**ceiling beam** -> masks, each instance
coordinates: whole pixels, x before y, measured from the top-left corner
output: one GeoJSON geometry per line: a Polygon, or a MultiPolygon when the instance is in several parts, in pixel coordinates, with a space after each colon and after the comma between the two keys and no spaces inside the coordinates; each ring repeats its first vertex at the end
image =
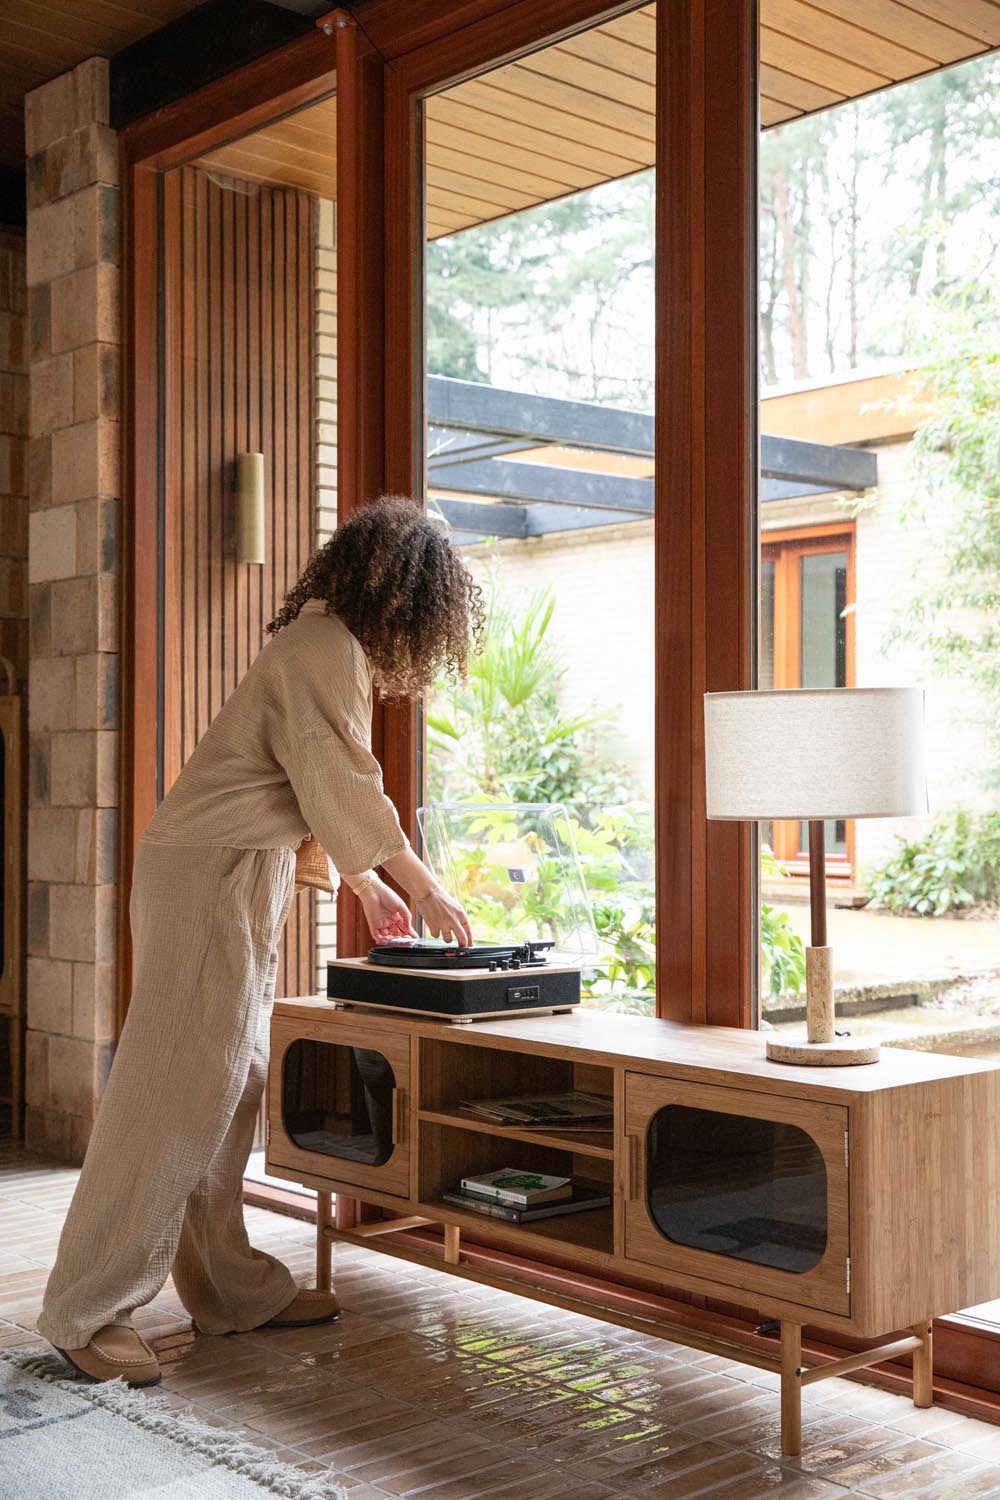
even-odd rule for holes
{"type": "Polygon", "coordinates": [[[637,479],[590,471],[566,468],[553,464],[530,464],[489,459],[452,466],[435,467],[429,476],[432,488],[463,495],[479,495],[523,503],[547,502],[555,505],[576,506],[609,511],[634,518],[653,515],[654,483],[653,479],[637,479]]]}
{"type": "MultiPolygon", "coordinates": [[[[650,414],[576,401],[526,394],[450,377],[430,376],[427,381],[427,418],[439,442],[445,431],[483,434],[510,440],[512,448],[550,443],[648,458],[654,457],[653,419],[650,414]]],[[[761,477],[806,486],[795,491],[783,490],[782,496],[794,493],[803,495],[869,488],[877,482],[877,456],[869,450],[845,446],[833,446],[766,434],[761,437],[761,477]]],[[[448,456],[440,453],[433,458],[435,474],[439,473],[439,459],[447,466],[448,456]]]]}
{"type": "Polygon", "coordinates": [[[650,456],[653,444],[653,417],[649,414],[577,401],[527,394],[445,376],[427,377],[427,421],[438,426],[493,433],[499,436],[524,439],[536,445],[542,440],[595,450],[650,456]]]}
{"type": "Polygon", "coordinates": [[[314,9],[305,5],[302,10],[268,0],[209,0],[119,52],[110,61],[110,124],[118,130],[138,119],[314,30],[314,9]]]}

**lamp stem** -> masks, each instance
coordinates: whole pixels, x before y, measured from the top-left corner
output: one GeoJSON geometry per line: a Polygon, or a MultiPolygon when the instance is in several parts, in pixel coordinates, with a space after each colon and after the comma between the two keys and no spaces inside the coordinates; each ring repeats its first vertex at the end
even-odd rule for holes
{"type": "Polygon", "coordinates": [[[810,820],[808,825],[809,839],[810,899],[811,917],[811,947],[827,947],[827,907],[825,881],[825,823],[821,820],[810,820]]]}

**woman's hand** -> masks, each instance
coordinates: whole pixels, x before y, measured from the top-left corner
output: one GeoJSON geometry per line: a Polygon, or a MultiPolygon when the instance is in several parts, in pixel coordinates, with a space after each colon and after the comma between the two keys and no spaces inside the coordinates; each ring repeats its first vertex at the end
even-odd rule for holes
{"type": "Polygon", "coordinates": [[[423,919],[430,934],[443,939],[447,942],[456,942],[471,947],[473,939],[469,920],[462,906],[438,886],[434,885],[424,895],[414,900],[415,909],[423,919]]]}
{"type": "Polygon", "coordinates": [[[381,878],[375,877],[369,887],[358,897],[372,936],[376,942],[384,942],[396,938],[417,936],[410,911],[405,902],[381,878]]]}

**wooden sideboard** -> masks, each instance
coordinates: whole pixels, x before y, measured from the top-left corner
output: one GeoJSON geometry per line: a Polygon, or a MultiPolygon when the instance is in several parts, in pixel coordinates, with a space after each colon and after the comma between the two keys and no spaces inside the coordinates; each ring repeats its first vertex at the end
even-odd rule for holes
{"type": "MultiPolygon", "coordinates": [[[[1000,1296],[1000,1065],[886,1048],[877,1064],[848,1068],[796,1068],[767,1062],[762,1034],[593,1012],[458,1025],[348,1008],[327,999],[280,1000],[273,1011],[268,1108],[267,1170],[319,1192],[317,1282],[329,1286],[332,1239],[372,1240],[418,1223],[444,1225],[444,1263],[478,1274],[461,1263],[461,1238],[575,1265],[582,1271],[637,1278],[735,1303],[780,1323],[780,1354],[733,1346],[674,1325],[655,1325],[666,1336],[781,1373],[782,1450],[800,1451],[802,1386],[867,1365],[912,1354],[914,1401],[931,1404],[933,1318],[1000,1296]],[[551,1172],[607,1187],[611,1207],[515,1226],[443,1204],[439,1195],[465,1175],[508,1166],[551,1172]],[[460,1100],[569,1089],[601,1093],[613,1101],[614,1130],[582,1133],[495,1128],[461,1111],[460,1100]],[[802,1366],[801,1331],[805,1323],[855,1338],[884,1340],[874,1349],[811,1368],[802,1366]],[[332,1193],[362,1200],[398,1216],[341,1231],[331,1224],[332,1193]]],[[[627,1322],[588,1301],[581,1310],[627,1322]]]]}

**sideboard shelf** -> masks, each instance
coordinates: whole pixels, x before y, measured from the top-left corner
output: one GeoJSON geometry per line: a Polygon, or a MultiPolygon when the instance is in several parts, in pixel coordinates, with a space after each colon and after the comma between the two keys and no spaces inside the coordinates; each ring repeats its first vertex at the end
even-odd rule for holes
{"type": "MultiPolygon", "coordinates": [[[[1000,1285],[1000,1066],[976,1060],[885,1049],[878,1064],[851,1068],[799,1068],[768,1063],[760,1034],[587,1012],[458,1026],[305,998],[275,1003],[268,1099],[267,1171],[318,1190],[317,1279],[329,1286],[331,1244],[337,1237],[387,1247],[398,1229],[442,1225],[445,1267],[496,1284],[488,1270],[462,1259],[462,1240],[596,1274],[719,1299],[780,1323],[780,1348],[773,1355],[658,1323],[665,1336],[770,1369],[781,1376],[783,1452],[799,1452],[802,1385],[858,1368],[858,1356],[807,1370],[801,1363],[801,1329],[806,1324],[854,1339],[881,1341],[862,1362],[913,1357],[915,1402],[931,1404],[932,1319],[998,1297],[1000,1285]],[[516,1225],[439,1201],[463,1176],[509,1166],[556,1174],[606,1189],[612,1206],[516,1225]],[[552,1132],[496,1127],[461,1110],[464,1101],[574,1088],[606,1096],[614,1109],[612,1132],[552,1132]],[[337,1231],[329,1208],[335,1193],[383,1209],[383,1219],[337,1231]]],[[[558,1295],[558,1304],[637,1326],[612,1307],[558,1295]]]]}
{"type": "Polygon", "coordinates": [[[455,1127],[492,1136],[497,1139],[504,1139],[569,1151],[598,1159],[613,1161],[615,1157],[613,1131],[591,1132],[575,1132],[570,1136],[561,1136],[541,1129],[523,1130],[516,1127],[500,1126],[477,1120],[458,1111],[442,1110],[433,1111],[419,1110],[417,1118],[421,1121],[455,1127]]]}

